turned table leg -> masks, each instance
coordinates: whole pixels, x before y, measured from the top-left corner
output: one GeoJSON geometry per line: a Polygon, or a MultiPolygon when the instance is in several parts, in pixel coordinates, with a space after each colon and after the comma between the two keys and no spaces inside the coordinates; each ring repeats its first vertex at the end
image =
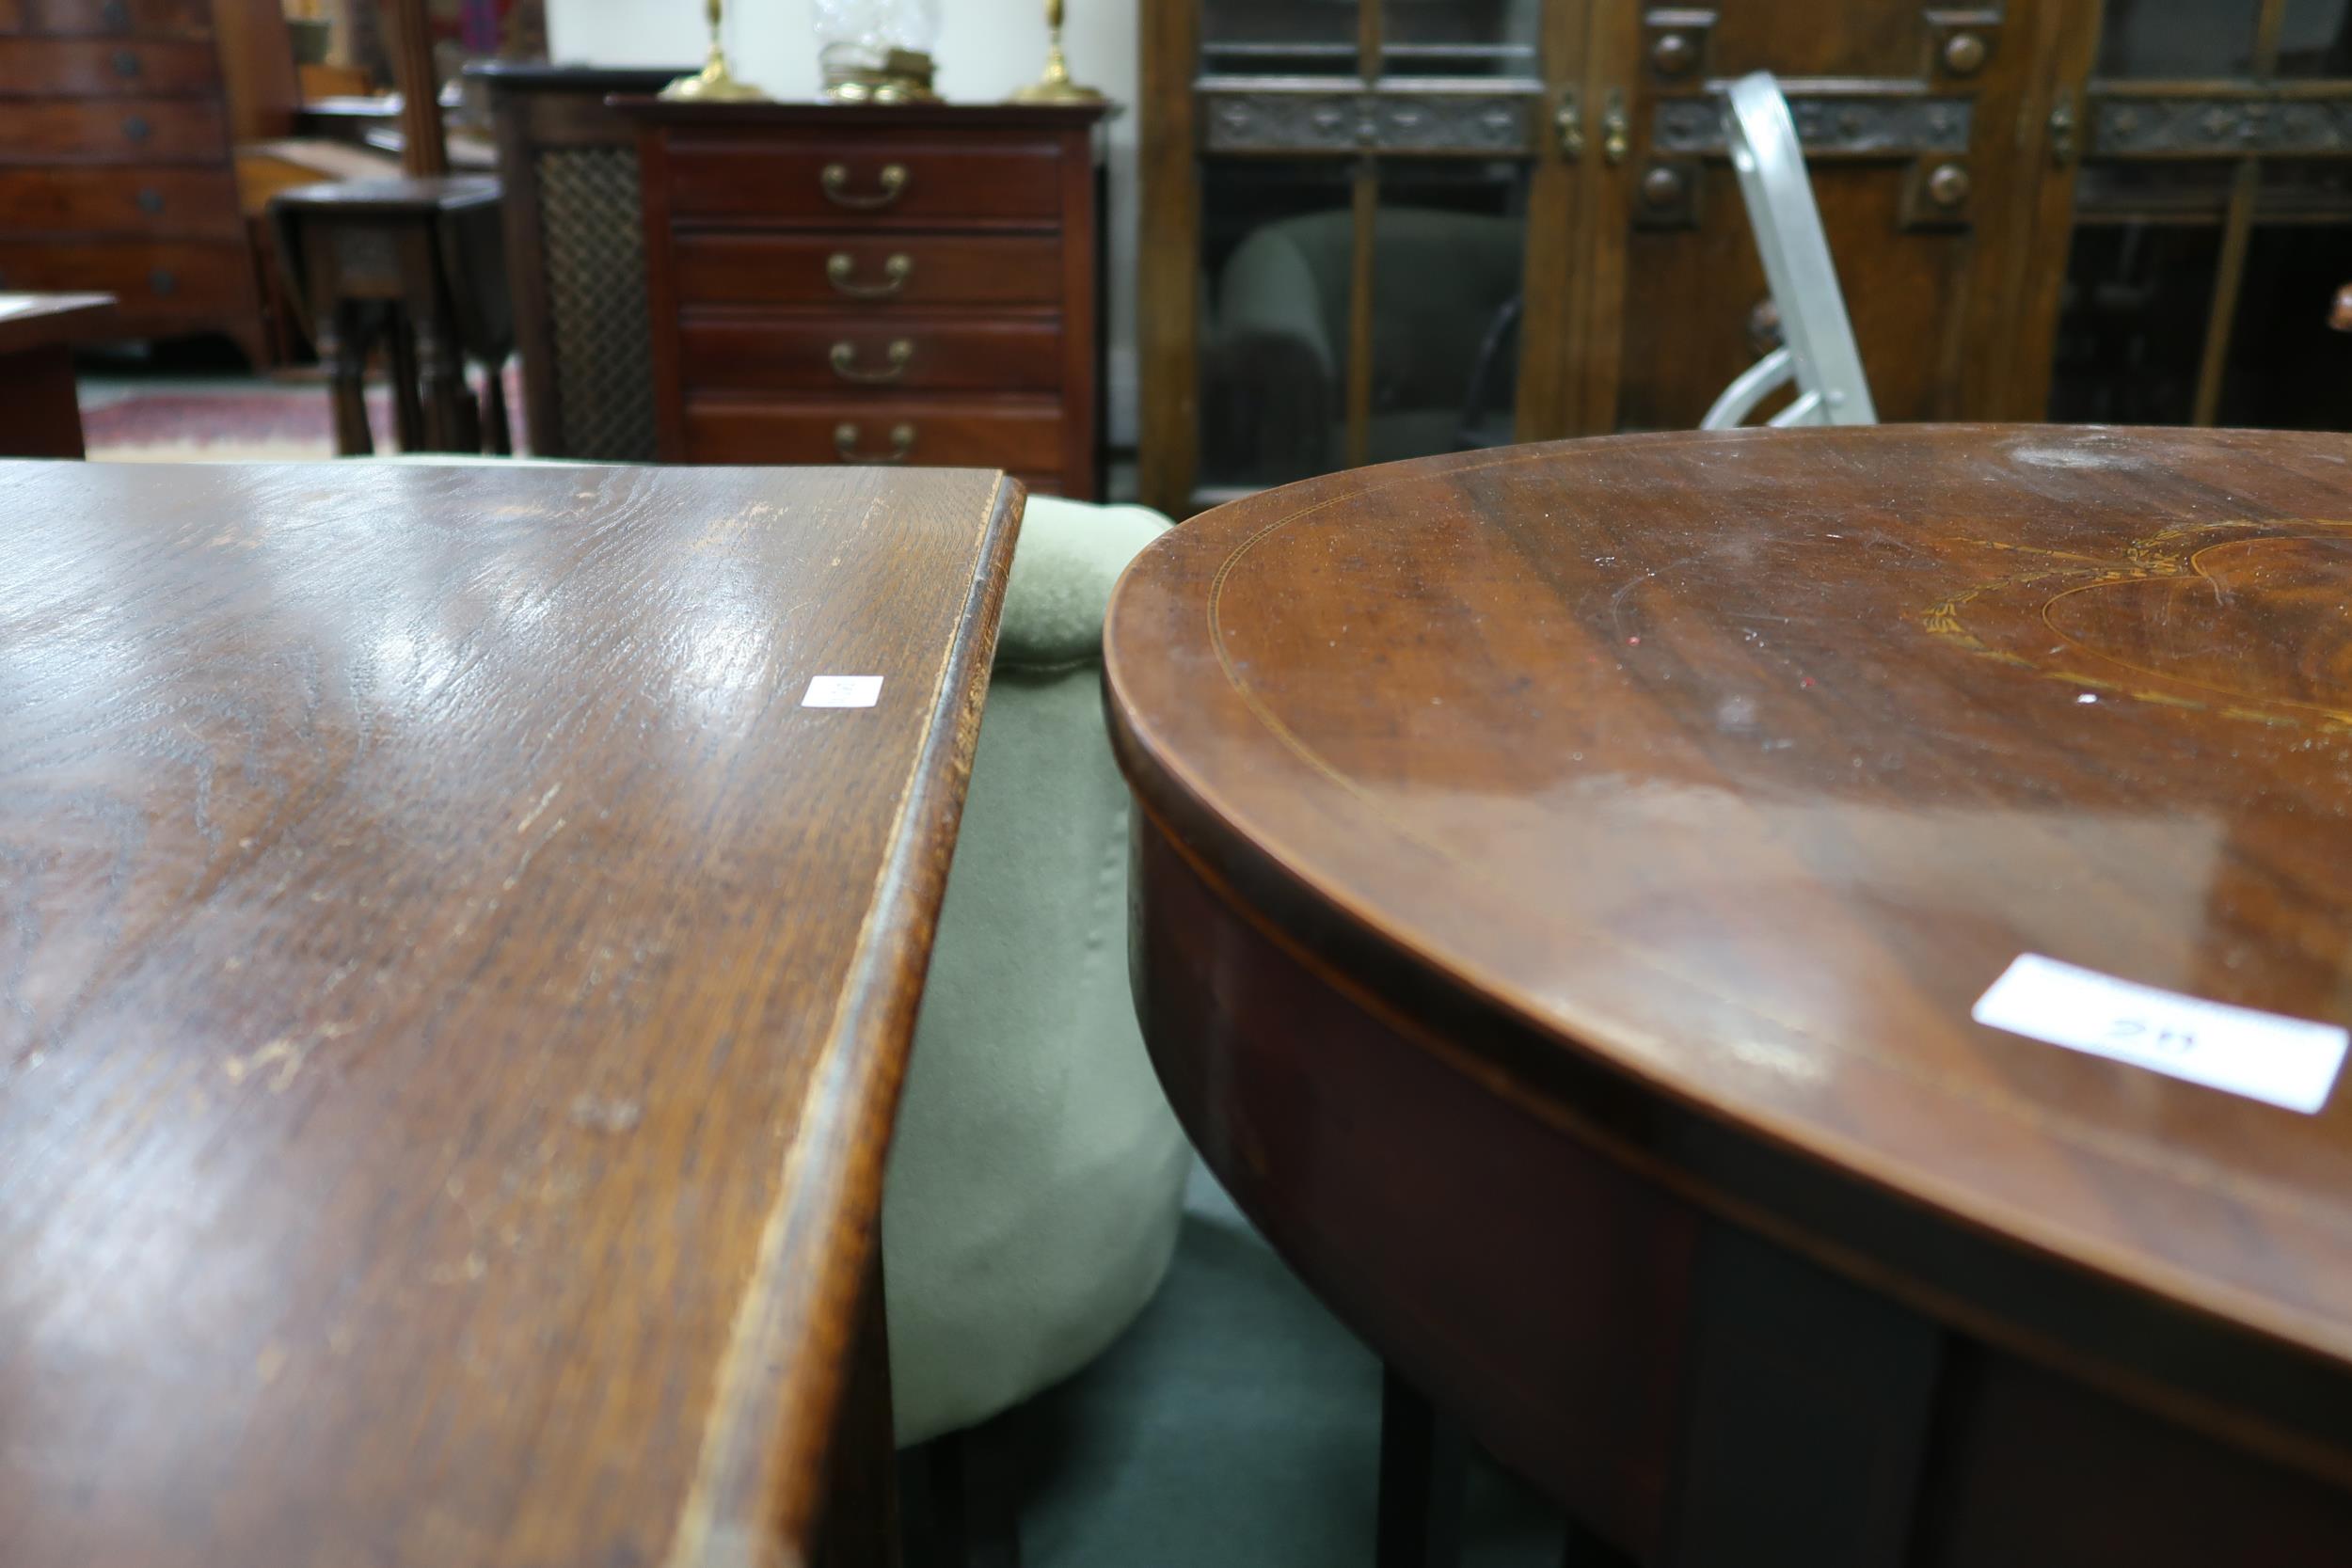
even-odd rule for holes
{"type": "Polygon", "coordinates": [[[344,301],[319,314],[317,348],[329,383],[339,456],[370,456],[373,451],[364,395],[365,364],[371,336],[366,317],[359,306],[344,301]]]}
{"type": "Polygon", "coordinates": [[[485,450],[496,455],[513,455],[513,447],[504,386],[504,360],[501,359],[497,364],[485,364],[482,401],[485,431],[485,450]]]}
{"type": "Polygon", "coordinates": [[[423,399],[426,449],[437,451],[463,451],[469,450],[465,437],[464,407],[469,396],[464,379],[462,353],[441,322],[421,317],[414,323],[417,356],[423,399]]]}
{"type": "Polygon", "coordinates": [[[424,425],[419,381],[419,370],[413,325],[404,311],[393,309],[388,331],[388,356],[393,387],[393,407],[397,439],[404,453],[423,450],[424,425]]]}
{"type": "Polygon", "coordinates": [[[898,1568],[901,1556],[894,1423],[882,1253],[877,1244],[868,1271],[862,1309],[835,1426],[826,1508],[817,1560],[821,1568],[898,1568]]]}

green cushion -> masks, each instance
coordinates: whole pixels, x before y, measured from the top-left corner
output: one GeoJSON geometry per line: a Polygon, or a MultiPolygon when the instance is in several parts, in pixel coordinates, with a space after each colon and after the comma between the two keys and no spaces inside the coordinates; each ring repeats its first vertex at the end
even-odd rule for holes
{"type": "Polygon", "coordinates": [[[1103,625],[1110,590],[1129,561],[1170,525],[1165,515],[1141,506],[1092,506],[1034,495],[1029,499],[1004,604],[995,665],[996,669],[1053,669],[1101,658],[1103,625]]]}
{"type": "Polygon", "coordinates": [[[1153,1075],[1137,1029],[1125,968],[1128,794],[1109,752],[1099,690],[1101,622],[1119,570],[1168,524],[1154,513],[1031,499],[1008,587],[999,649],[937,935],[884,1191],[882,1243],[898,1440],[908,1444],[983,1420],[1084,1366],[1150,1302],[1172,1253],[1190,1152],[1153,1075]]]}

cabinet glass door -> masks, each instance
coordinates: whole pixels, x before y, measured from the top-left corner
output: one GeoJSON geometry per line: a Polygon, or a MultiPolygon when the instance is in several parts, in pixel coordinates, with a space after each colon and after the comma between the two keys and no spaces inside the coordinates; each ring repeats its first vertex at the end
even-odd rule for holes
{"type": "Polygon", "coordinates": [[[2052,251],[2064,257],[2063,278],[2047,306],[2056,320],[2047,410],[2053,419],[2352,429],[2352,339],[2328,328],[2333,293],[2352,277],[2352,7],[2344,0],[2110,0],[2099,15],[2092,71],[2080,89],[2084,148],[2071,185],[2071,226],[2052,251]]]}
{"type": "MultiPolygon", "coordinates": [[[[1147,297],[1191,317],[1189,337],[1153,322],[1154,341],[1190,345],[1150,396],[1168,415],[1173,460],[1145,451],[1145,499],[1178,512],[1258,488],[1355,466],[1509,441],[1520,431],[1522,403],[1553,385],[1538,375],[1532,393],[1519,368],[1529,325],[1550,331],[1565,313],[1557,301],[1529,301],[1529,278],[1562,294],[1570,270],[1560,204],[1566,187],[1548,78],[1581,0],[1212,0],[1200,7],[1177,134],[1190,145],[1158,149],[1168,169],[1182,154],[1193,158],[1197,203],[1184,232],[1146,233],[1147,297]]],[[[1147,92],[1176,108],[1168,61],[1154,62],[1147,40],[1147,92]]]]}

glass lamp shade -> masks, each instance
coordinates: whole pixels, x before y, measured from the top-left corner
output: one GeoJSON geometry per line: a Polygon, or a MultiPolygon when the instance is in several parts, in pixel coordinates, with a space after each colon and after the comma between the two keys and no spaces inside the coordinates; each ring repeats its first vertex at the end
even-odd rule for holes
{"type": "Polygon", "coordinates": [[[821,66],[829,79],[886,71],[895,54],[929,55],[936,44],[940,27],[940,0],[815,0],[815,24],[821,66]]]}

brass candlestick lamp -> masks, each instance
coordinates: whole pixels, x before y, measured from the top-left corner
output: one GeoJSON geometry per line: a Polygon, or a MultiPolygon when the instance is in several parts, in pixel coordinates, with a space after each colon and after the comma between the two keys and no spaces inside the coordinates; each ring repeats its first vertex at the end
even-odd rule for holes
{"type": "Polygon", "coordinates": [[[1070,77],[1063,45],[1064,0],[1047,0],[1046,16],[1049,32],[1049,46],[1044,73],[1040,80],[1014,92],[1013,102],[1025,103],[1097,103],[1104,101],[1104,94],[1094,88],[1075,84],[1070,77]]]}
{"type": "Polygon", "coordinates": [[[765,101],[768,95],[755,85],[735,78],[728,69],[723,39],[723,0],[707,0],[707,14],[711,40],[706,65],[700,72],[673,81],[658,95],[666,101],[740,102],[765,101]]]}

